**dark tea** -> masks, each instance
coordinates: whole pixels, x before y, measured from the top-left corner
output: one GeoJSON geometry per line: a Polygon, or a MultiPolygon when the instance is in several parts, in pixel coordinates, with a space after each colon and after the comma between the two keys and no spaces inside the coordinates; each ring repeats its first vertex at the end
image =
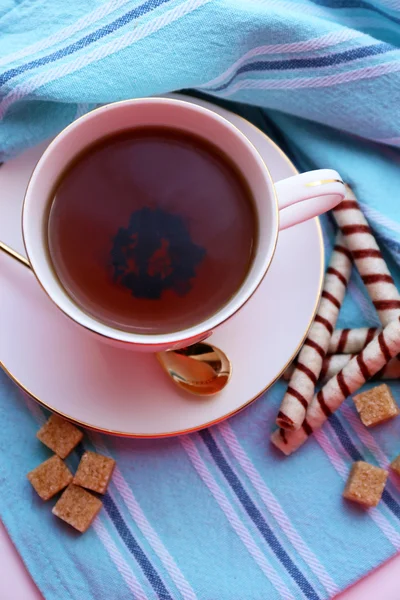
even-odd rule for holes
{"type": "Polygon", "coordinates": [[[107,325],[129,332],[145,334],[163,334],[185,329],[201,322],[221,309],[242,285],[251,264],[256,243],[257,223],[251,192],[241,173],[232,162],[213,145],[198,137],[178,130],[160,127],[146,127],[118,133],[100,140],[86,149],[66,169],[57,184],[51,202],[48,226],[48,247],[54,269],[62,285],[72,299],[88,314],[107,325]]]}

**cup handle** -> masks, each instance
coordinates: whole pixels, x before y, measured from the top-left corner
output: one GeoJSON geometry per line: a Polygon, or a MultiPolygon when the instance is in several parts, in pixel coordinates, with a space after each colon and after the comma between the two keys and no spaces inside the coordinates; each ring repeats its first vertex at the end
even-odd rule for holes
{"type": "Polygon", "coordinates": [[[345,187],[341,177],[335,170],[329,169],[320,169],[293,176],[275,183],[275,186],[280,214],[280,222],[279,229],[283,230],[320,215],[333,208],[343,200],[345,196],[345,187]]]}

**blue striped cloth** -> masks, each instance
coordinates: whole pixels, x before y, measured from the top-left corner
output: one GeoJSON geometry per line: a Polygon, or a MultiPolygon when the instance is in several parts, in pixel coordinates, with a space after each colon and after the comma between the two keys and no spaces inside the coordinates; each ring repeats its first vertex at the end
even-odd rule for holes
{"type": "MultiPolygon", "coordinates": [[[[0,374],[0,514],[36,583],[47,600],[154,599],[158,600],[329,599],[400,549],[400,480],[391,477],[378,507],[365,512],[342,502],[341,495],[351,462],[362,458],[384,467],[400,450],[400,418],[371,431],[363,427],[349,402],[298,453],[286,459],[271,448],[268,439],[284,389],[280,382],[244,412],[211,429],[181,438],[152,441],[127,440],[88,433],[84,446],[114,457],[118,466],[100,515],[83,537],[64,527],[32,492],[23,475],[50,454],[32,439],[45,414],[0,374]]],[[[0,7],[0,159],[5,160],[54,133],[99,103],[181,89],[212,96],[265,130],[290,154],[301,170],[328,165],[337,169],[353,186],[398,282],[400,270],[400,59],[400,2],[393,0],[94,0],[37,2],[2,0],[0,7]]],[[[377,325],[377,317],[355,272],[340,317],[341,326],[377,325]]],[[[335,236],[330,220],[322,219],[328,256],[335,236]]],[[[69,459],[75,467],[82,448],[69,459]]],[[[400,402],[400,384],[392,385],[400,402]]]]}

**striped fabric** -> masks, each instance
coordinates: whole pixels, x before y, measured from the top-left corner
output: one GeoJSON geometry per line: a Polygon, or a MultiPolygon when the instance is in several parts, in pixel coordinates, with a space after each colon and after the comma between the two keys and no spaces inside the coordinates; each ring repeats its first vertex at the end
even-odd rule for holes
{"type": "MultiPolygon", "coordinates": [[[[67,530],[33,494],[23,475],[49,455],[44,447],[31,441],[46,414],[0,374],[0,513],[27,566],[46,599],[98,600],[109,599],[162,600],[289,600],[330,598],[400,549],[400,479],[390,478],[379,507],[365,512],[344,504],[340,495],[353,460],[363,459],[385,467],[400,450],[400,419],[372,431],[362,427],[351,403],[346,404],[298,453],[286,460],[272,449],[268,440],[285,387],[279,382],[247,410],[221,425],[186,437],[153,441],[127,440],[88,434],[84,446],[116,458],[117,468],[99,516],[84,537],[67,530]]],[[[398,283],[400,270],[400,49],[400,1],[392,0],[88,0],[64,2],[19,2],[3,0],[0,7],[0,157],[3,161],[52,134],[99,103],[187,88],[194,94],[207,94],[249,119],[273,137],[303,170],[320,166],[336,168],[353,187],[398,283]]],[[[379,326],[379,322],[357,273],[353,273],[339,319],[339,327],[379,326]]],[[[322,220],[328,257],[336,234],[332,222],[326,217],[322,220]]],[[[83,447],[69,459],[75,467],[83,447]]],[[[400,402],[400,384],[393,384],[394,392],[400,402]]]]}

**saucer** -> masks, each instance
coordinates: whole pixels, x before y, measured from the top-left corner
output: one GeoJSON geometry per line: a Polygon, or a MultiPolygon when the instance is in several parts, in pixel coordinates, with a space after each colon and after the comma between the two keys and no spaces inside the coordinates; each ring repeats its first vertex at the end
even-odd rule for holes
{"type": "MultiPolygon", "coordinates": [[[[262,394],[282,373],[297,353],[308,331],[316,311],[322,287],[324,256],[322,236],[319,221],[315,219],[280,233],[275,255],[267,275],[253,297],[239,312],[212,335],[210,342],[225,351],[233,364],[232,380],[221,393],[210,398],[200,398],[178,389],[161,368],[154,355],[111,346],[75,325],[54,306],[29,270],[0,251],[0,364],[10,377],[27,393],[47,408],[81,425],[107,433],[143,437],[159,437],[184,433],[200,429],[223,420],[247,406],[262,394]]],[[[0,167],[0,240],[24,254],[20,223],[24,191],[34,166],[49,142],[28,151],[0,167]]],[[[218,112],[246,134],[265,160],[275,181],[296,174],[296,169],[275,143],[250,123],[230,112],[201,100],[184,98],[218,112]]]]}

